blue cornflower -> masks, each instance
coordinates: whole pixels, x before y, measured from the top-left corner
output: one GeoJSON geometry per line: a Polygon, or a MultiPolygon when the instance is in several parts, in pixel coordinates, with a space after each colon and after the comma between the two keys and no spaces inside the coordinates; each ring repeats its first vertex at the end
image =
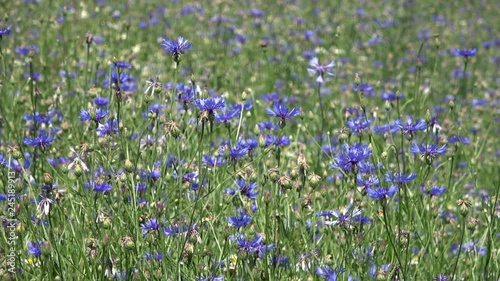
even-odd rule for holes
{"type": "Polygon", "coordinates": [[[362,83],[358,84],[354,83],[353,86],[352,86],[355,91],[359,91],[364,95],[368,97],[372,97],[376,95],[375,94],[374,87],[371,85],[366,83],[362,83]]]}
{"type": "Polygon", "coordinates": [[[225,107],[225,99],[217,96],[218,97],[214,97],[205,99],[198,99],[194,100],[194,104],[198,107],[199,110],[208,112],[209,114],[213,114],[214,110],[221,109],[225,107]]]}
{"type": "Polygon", "coordinates": [[[275,145],[277,147],[281,147],[286,146],[290,144],[290,140],[288,136],[284,135],[280,138],[274,135],[267,135],[265,138],[265,147],[267,147],[271,145],[275,145]]]}
{"type": "Polygon", "coordinates": [[[280,126],[282,129],[285,125],[285,121],[286,119],[290,119],[300,114],[300,110],[299,109],[294,107],[291,111],[288,111],[288,108],[281,102],[275,102],[273,105],[273,109],[267,108],[266,111],[270,116],[277,117],[281,119],[280,126]]]}
{"type": "Polygon", "coordinates": [[[242,210],[238,210],[239,214],[239,216],[230,216],[228,219],[229,224],[230,224],[239,229],[240,228],[246,226],[251,222],[252,218],[249,214],[242,210]]]}
{"type": "Polygon", "coordinates": [[[453,56],[460,56],[466,58],[475,56],[477,54],[477,50],[476,48],[468,49],[461,49],[455,48],[457,49],[451,49],[450,52],[453,56]]]}
{"type": "Polygon", "coordinates": [[[227,123],[240,114],[240,111],[238,110],[231,110],[226,107],[225,107],[221,109],[221,113],[218,113],[216,110],[214,113],[215,119],[214,119],[216,123],[227,123]]]}
{"type": "Polygon", "coordinates": [[[97,129],[98,137],[102,137],[109,136],[113,134],[115,134],[119,132],[118,128],[118,124],[117,120],[109,120],[103,124],[99,124],[97,129]]]}
{"type": "Polygon", "coordinates": [[[133,77],[127,73],[121,72],[118,74],[114,69],[111,73],[111,78],[109,79],[105,79],[103,82],[103,87],[106,88],[110,87],[110,81],[112,86],[113,84],[114,86],[116,91],[126,91],[126,92],[130,91],[134,91],[136,88],[136,83],[137,78],[133,77]]]}
{"type": "Polygon", "coordinates": [[[120,61],[116,62],[112,62],[110,63],[110,67],[114,68],[125,69],[131,69],[132,67],[131,65],[123,61],[120,61]]]}
{"type": "Polygon", "coordinates": [[[409,182],[410,181],[415,179],[417,175],[414,173],[407,175],[396,173],[390,174],[392,173],[387,172],[385,175],[385,178],[386,182],[392,183],[395,184],[405,184],[409,182]]]}
{"type": "Polygon", "coordinates": [[[143,237],[151,233],[155,233],[154,234],[158,233],[159,228],[160,226],[157,220],[158,219],[151,219],[146,222],[147,223],[141,224],[140,228],[142,229],[143,233],[143,237]]]}
{"type": "Polygon", "coordinates": [[[381,93],[382,100],[387,101],[393,101],[399,99],[399,100],[403,99],[404,95],[399,93],[386,93],[385,91],[381,93]]]}
{"type": "Polygon", "coordinates": [[[262,258],[263,254],[274,247],[274,244],[267,245],[267,246],[263,243],[264,237],[258,234],[254,234],[256,235],[252,241],[248,240],[245,239],[244,236],[240,235],[236,238],[236,241],[240,249],[241,250],[250,253],[258,253],[259,258],[262,258]]]}
{"type": "Polygon", "coordinates": [[[154,260],[159,261],[161,262],[163,259],[163,254],[160,252],[156,253],[149,254],[151,253],[146,253],[144,254],[144,258],[141,259],[142,262],[147,261],[145,262],[156,261],[154,260]]]}
{"type": "Polygon", "coordinates": [[[446,192],[446,188],[444,187],[437,186],[433,186],[428,190],[424,187],[421,188],[424,194],[427,194],[432,197],[435,196],[439,196],[445,193],[446,192]]]}
{"type": "Polygon", "coordinates": [[[103,193],[109,193],[111,191],[112,187],[112,185],[108,183],[103,183],[97,184],[99,183],[95,183],[94,182],[93,187],[94,192],[103,193]]]}
{"type": "Polygon", "coordinates": [[[334,156],[335,163],[330,166],[334,169],[340,169],[347,173],[352,172],[358,172],[358,165],[364,161],[370,158],[372,152],[366,145],[357,143],[351,146],[346,144],[342,146],[342,152],[335,157],[334,156]]]}
{"type": "Polygon", "coordinates": [[[243,157],[247,155],[249,151],[249,148],[238,144],[229,150],[229,155],[231,159],[233,161],[243,157]]]}
{"type": "Polygon", "coordinates": [[[225,192],[226,194],[235,195],[238,190],[240,190],[242,194],[243,194],[249,198],[250,199],[255,201],[256,197],[259,193],[256,189],[257,187],[257,183],[255,182],[251,182],[247,183],[244,179],[239,179],[235,182],[237,186],[235,189],[226,189],[225,192]]]}
{"type": "Polygon", "coordinates": [[[164,234],[167,236],[176,236],[180,234],[188,231],[188,226],[187,226],[184,224],[179,227],[178,225],[166,226],[164,228],[164,234]]]}
{"type": "Polygon", "coordinates": [[[398,187],[395,185],[391,185],[388,189],[383,187],[375,188],[377,189],[368,188],[366,191],[369,196],[373,199],[379,199],[381,200],[386,198],[387,197],[391,197],[398,191],[398,187]]]}
{"type": "Polygon", "coordinates": [[[354,119],[350,119],[347,121],[347,125],[351,130],[354,134],[358,134],[367,129],[368,129],[371,123],[371,120],[363,116],[358,117],[360,118],[354,119]]]}
{"type": "Polygon", "coordinates": [[[180,62],[180,56],[190,49],[192,47],[191,43],[190,43],[182,37],[178,37],[177,41],[173,40],[172,41],[167,38],[163,39],[163,43],[161,45],[164,49],[169,55],[174,57],[174,61],[179,62],[180,62]]]}
{"type": "Polygon", "coordinates": [[[457,135],[456,136],[450,137],[447,138],[448,143],[454,144],[455,143],[460,142],[465,145],[469,145],[470,143],[470,139],[467,137],[465,137],[457,135]]]}
{"type": "Polygon", "coordinates": [[[396,122],[397,127],[401,130],[404,135],[406,135],[410,141],[413,137],[415,132],[418,131],[422,131],[426,129],[427,125],[425,121],[424,120],[420,120],[415,123],[413,123],[413,121],[411,117],[407,117],[406,121],[404,124],[399,118],[396,122]]]}
{"type": "Polygon", "coordinates": [[[42,243],[41,241],[35,242],[28,241],[28,251],[27,249],[28,254],[32,256],[37,257],[41,256],[42,252],[41,251],[40,246],[42,243]]]}
{"type": "Polygon", "coordinates": [[[325,265],[321,267],[316,267],[316,269],[315,271],[318,276],[321,276],[326,278],[326,281],[336,281],[338,275],[344,272],[344,270],[333,270],[330,266],[326,265],[325,265]]]}
{"type": "Polygon", "coordinates": [[[449,279],[449,277],[445,275],[441,274],[433,278],[433,281],[448,281],[449,279]]]}
{"type": "Polygon", "coordinates": [[[94,109],[93,108],[87,111],[82,109],[80,113],[80,117],[82,121],[86,122],[91,121],[93,121],[97,124],[98,123],[109,114],[109,110],[100,108],[94,109]]]}
{"type": "Polygon", "coordinates": [[[323,77],[325,73],[333,78],[334,74],[332,73],[331,72],[336,63],[332,60],[329,64],[325,65],[323,65],[319,64],[319,61],[317,57],[313,57],[309,62],[309,66],[312,68],[308,68],[307,71],[312,75],[318,75],[316,82],[321,83],[319,84],[324,83],[324,81],[323,77]]]}
{"type": "Polygon", "coordinates": [[[202,158],[202,163],[208,167],[208,168],[222,166],[226,164],[223,157],[222,156],[214,157],[216,156],[207,155],[203,155],[202,158]]]}
{"type": "Polygon", "coordinates": [[[447,151],[446,144],[445,144],[440,147],[439,147],[435,144],[428,144],[420,145],[420,146],[414,143],[413,143],[411,148],[411,152],[414,154],[420,154],[420,156],[421,160],[425,160],[430,163],[431,162],[438,156],[440,155],[444,155],[447,151]]]}
{"type": "Polygon", "coordinates": [[[337,210],[325,211],[320,213],[316,213],[316,217],[326,217],[330,219],[324,222],[325,225],[329,225],[338,226],[345,228],[350,228],[352,225],[351,221],[352,219],[361,215],[361,210],[356,207],[352,208],[342,208],[341,210],[337,210]]]}
{"type": "Polygon", "coordinates": [[[109,101],[109,99],[105,97],[98,97],[94,99],[94,104],[97,106],[106,107],[108,105],[109,101]]]}
{"type": "Polygon", "coordinates": [[[363,187],[363,190],[365,190],[369,188],[372,188],[379,185],[381,183],[376,175],[370,175],[367,179],[363,179],[361,175],[359,173],[357,176],[357,185],[363,187]]]}
{"type": "Polygon", "coordinates": [[[275,130],[279,129],[279,125],[277,123],[269,122],[271,121],[267,121],[265,122],[261,122],[257,124],[257,128],[258,127],[260,131],[269,130],[275,130]]]}
{"type": "Polygon", "coordinates": [[[10,35],[11,33],[11,28],[10,26],[4,29],[1,29],[0,27],[0,38],[4,37],[2,36],[10,35]]]}
{"type": "Polygon", "coordinates": [[[39,135],[34,138],[27,138],[23,139],[23,143],[26,145],[35,147],[39,147],[43,149],[47,148],[49,144],[55,140],[55,136],[48,136],[42,133],[39,134],[39,135]]]}

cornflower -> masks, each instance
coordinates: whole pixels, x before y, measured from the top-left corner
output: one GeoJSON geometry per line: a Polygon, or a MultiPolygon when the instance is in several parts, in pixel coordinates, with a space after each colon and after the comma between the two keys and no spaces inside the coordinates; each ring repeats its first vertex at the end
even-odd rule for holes
{"type": "Polygon", "coordinates": [[[438,156],[440,155],[444,155],[447,151],[446,145],[445,144],[440,147],[439,147],[435,144],[430,144],[420,145],[420,146],[414,143],[411,148],[411,152],[414,154],[420,154],[421,161],[422,160],[424,160],[430,163],[438,156]]]}
{"type": "Polygon", "coordinates": [[[323,77],[325,73],[333,78],[334,74],[330,72],[332,71],[332,70],[336,63],[332,60],[329,64],[325,65],[319,64],[319,61],[317,57],[313,57],[309,62],[309,66],[312,68],[308,68],[307,71],[312,75],[318,75],[316,82],[317,82],[321,84],[325,82],[324,81],[323,77]]]}
{"type": "Polygon", "coordinates": [[[401,130],[404,135],[406,135],[409,140],[413,139],[413,137],[416,131],[421,131],[425,130],[427,125],[425,121],[424,120],[420,120],[415,123],[413,123],[413,121],[411,117],[407,117],[406,121],[404,124],[399,118],[396,122],[397,127],[401,130]]]}
{"type": "Polygon", "coordinates": [[[288,111],[288,108],[281,102],[275,102],[273,105],[273,109],[269,108],[266,109],[266,112],[271,116],[280,118],[280,127],[282,128],[286,125],[285,121],[286,119],[290,119],[300,114],[300,110],[299,109],[294,107],[292,110],[288,111]]]}
{"type": "Polygon", "coordinates": [[[178,37],[177,40],[172,40],[172,41],[167,38],[163,39],[163,43],[161,44],[160,44],[163,48],[170,56],[174,57],[174,61],[179,64],[181,55],[182,55],[192,47],[192,44],[190,43],[182,37],[178,37]]]}

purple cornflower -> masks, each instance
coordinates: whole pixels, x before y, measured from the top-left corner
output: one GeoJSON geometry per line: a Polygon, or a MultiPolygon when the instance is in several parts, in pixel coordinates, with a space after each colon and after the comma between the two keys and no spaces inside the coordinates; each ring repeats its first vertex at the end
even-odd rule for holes
{"type": "Polygon", "coordinates": [[[386,198],[387,197],[391,197],[398,191],[398,187],[394,185],[391,185],[388,189],[383,187],[375,188],[377,189],[368,188],[366,191],[369,196],[373,199],[377,199],[382,200],[386,198]]]}
{"type": "Polygon", "coordinates": [[[280,126],[282,128],[286,125],[285,121],[286,119],[290,119],[300,114],[300,110],[299,109],[295,107],[290,111],[288,111],[288,108],[281,102],[275,102],[273,105],[273,109],[269,108],[266,109],[267,114],[271,115],[269,116],[277,117],[281,119],[280,126]]]}
{"type": "Polygon", "coordinates": [[[336,281],[339,274],[343,273],[343,270],[333,270],[330,266],[326,265],[325,265],[321,267],[316,267],[316,269],[315,271],[317,275],[322,277],[326,278],[326,281],[336,281]]]}
{"type": "Polygon", "coordinates": [[[407,175],[396,173],[390,174],[392,173],[387,172],[385,175],[385,178],[386,182],[392,183],[395,184],[405,184],[409,182],[410,181],[415,179],[417,175],[414,173],[407,175]]]}
{"type": "Polygon", "coordinates": [[[93,109],[93,108],[87,111],[82,109],[80,113],[80,117],[82,121],[86,122],[90,121],[94,121],[96,124],[98,123],[109,114],[109,110],[105,109],[99,109],[101,108],[93,109]]]}
{"type": "Polygon", "coordinates": [[[110,67],[114,68],[125,69],[131,69],[132,67],[131,65],[123,61],[120,61],[116,62],[112,62],[110,63],[110,67]]]}
{"type": "Polygon", "coordinates": [[[42,243],[41,241],[35,242],[28,241],[27,248],[28,246],[28,251],[27,249],[28,254],[32,256],[37,257],[41,256],[42,252],[41,251],[40,246],[42,243]]]}
{"type": "Polygon", "coordinates": [[[48,136],[42,133],[39,134],[39,135],[33,138],[27,138],[23,139],[23,143],[26,145],[35,147],[39,147],[43,149],[47,148],[49,144],[55,140],[55,136],[48,136]]]}
{"type": "Polygon", "coordinates": [[[417,144],[413,143],[411,148],[411,152],[414,154],[420,154],[420,156],[421,160],[425,160],[429,163],[433,161],[436,157],[440,155],[444,155],[447,151],[446,144],[445,144],[440,147],[439,147],[435,144],[427,144],[418,146],[417,144]]]}
{"type": "Polygon", "coordinates": [[[472,57],[476,55],[477,54],[477,50],[476,48],[468,49],[460,49],[456,48],[450,50],[450,54],[451,54],[454,56],[460,56],[466,58],[472,57]]]}
{"type": "Polygon", "coordinates": [[[178,63],[180,62],[180,56],[190,49],[192,47],[191,43],[190,43],[182,37],[178,37],[177,40],[172,40],[172,41],[167,38],[163,39],[163,42],[164,43],[160,44],[169,55],[174,57],[174,61],[178,63]]]}
{"type": "Polygon", "coordinates": [[[411,117],[407,117],[406,121],[404,124],[399,118],[396,122],[397,127],[401,130],[404,135],[406,135],[410,141],[413,137],[415,132],[418,131],[422,131],[426,129],[426,123],[424,120],[420,120],[415,123],[413,123],[413,121],[411,117]]]}
{"type": "Polygon", "coordinates": [[[246,211],[238,210],[239,214],[239,216],[230,216],[228,219],[229,224],[230,224],[239,229],[242,227],[246,226],[251,222],[252,218],[252,217],[245,212],[246,211]]]}
{"type": "Polygon", "coordinates": [[[4,37],[2,36],[10,35],[11,33],[11,28],[10,26],[4,29],[1,29],[0,27],[0,38],[4,37]]]}
{"type": "Polygon", "coordinates": [[[351,146],[346,144],[342,146],[342,152],[335,157],[334,156],[335,163],[331,165],[331,168],[336,169],[340,169],[347,173],[352,172],[357,173],[358,169],[358,165],[362,162],[370,158],[372,152],[366,145],[358,143],[351,146]]]}
{"type": "Polygon", "coordinates": [[[198,107],[199,110],[208,112],[209,114],[213,114],[215,110],[224,108],[225,106],[225,99],[217,96],[218,97],[214,97],[205,99],[198,99],[194,100],[194,104],[198,107]]]}
{"type": "Polygon", "coordinates": [[[157,220],[158,219],[151,219],[146,222],[147,223],[141,224],[140,228],[142,229],[143,233],[143,237],[151,233],[158,233],[159,228],[160,226],[157,220]]]}
{"type": "Polygon", "coordinates": [[[319,64],[319,61],[317,57],[313,57],[309,62],[309,66],[312,68],[308,68],[307,71],[312,75],[318,75],[316,82],[317,82],[321,84],[325,82],[324,81],[323,77],[325,73],[333,78],[334,74],[330,72],[332,71],[332,70],[336,63],[332,60],[328,65],[323,65],[319,64]]]}

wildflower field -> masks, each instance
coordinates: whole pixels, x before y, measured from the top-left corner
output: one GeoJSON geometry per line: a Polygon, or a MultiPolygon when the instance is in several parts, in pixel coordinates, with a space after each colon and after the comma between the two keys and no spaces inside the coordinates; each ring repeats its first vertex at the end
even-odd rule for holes
{"type": "Polygon", "coordinates": [[[134,1],[96,0],[90,1],[22,0],[1,3],[0,30],[0,276],[5,280],[491,280],[500,280],[500,145],[499,136],[500,26],[498,1],[312,1],[300,0],[278,1],[134,1]]]}

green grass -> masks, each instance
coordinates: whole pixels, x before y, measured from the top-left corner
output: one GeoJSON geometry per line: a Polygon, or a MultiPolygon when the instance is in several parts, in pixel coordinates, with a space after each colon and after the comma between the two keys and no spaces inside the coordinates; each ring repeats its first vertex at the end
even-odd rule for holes
{"type": "Polygon", "coordinates": [[[499,186],[498,97],[498,3],[484,2],[395,1],[375,2],[290,1],[271,4],[265,1],[206,1],[189,3],[182,1],[127,1],[90,1],[69,7],[65,1],[45,1],[35,4],[8,2],[0,5],[5,14],[0,23],[0,32],[10,26],[11,32],[0,37],[0,199],[1,219],[0,274],[8,280],[211,280],[215,277],[238,280],[500,280],[499,186]],[[171,86],[179,83],[196,90],[193,99],[222,96],[228,104],[249,104],[226,124],[214,122],[212,114],[199,110],[190,100],[185,107],[178,100],[187,88],[171,86]],[[398,192],[381,200],[372,198],[356,177],[376,176],[385,189],[393,185],[385,179],[388,173],[416,174],[409,183],[395,183],[398,192]],[[300,114],[283,122],[265,112],[274,105],[263,95],[275,93],[288,109],[299,108],[300,114]],[[177,61],[160,47],[163,38],[175,39],[181,35],[193,45],[177,61]],[[338,170],[344,147],[369,148],[363,164],[338,170]],[[95,97],[107,97],[109,113],[99,122],[81,120],[81,110],[96,113],[95,97]],[[307,69],[313,56],[324,66],[334,59],[333,78],[325,74],[320,85],[307,69]],[[446,154],[427,159],[411,152],[412,144],[446,145],[446,154]],[[404,123],[407,117],[427,121],[424,129],[407,136],[393,124],[398,119],[404,123]],[[117,70],[132,78],[126,83],[109,83],[113,62],[127,62],[132,68],[117,70]],[[38,148],[24,142],[43,133],[56,138],[49,144],[38,148]],[[253,200],[242,189],[231,195],[239,180],[258,185],[253,200]],[[239,228],[229,224],[229,217],[238,215],[246,212],[252,221],[239,228]],[[232,160],[229,149],[255,144],[242,158],[232,160]],[[100,138],[96,130],[115,119],[119,128],[100,138]],[[450,54],[453,49],[477,49],[477,55],[466,58],[450,54]],[[347,218],[343,224],[319,213],[338,210],[347,218]],[[435,186],[445,188],[445,193],[433,197],[423,191],[435,186]],[[248,241],[261,238],[256,249],[240,246],[243,237],[248,241]],[[402,99],[383,101],[382,92],[402,95],[402,99]],[[160,227],[143,233],[143,226],[156,219],[160,227]],[[94,192],[92,185],[108,184],[109,192],[94,192]],[[274,122],[274,130],[259,129],[259,122],[274,122]],[[215,156],[217,165],[205,165],[203,156],[215,156]],[[32,47],[27,54],[19,54],[18,47],[32,47]],[[264,16],[252,15],[251,9],[260,9],[264,16]],[[455,135],[469,142],[452,142],[455,135]],[[380,134],[382,125],[394,129],[380,134]],[[357,122],[363,128],[358,132],[351,122],[357,122]],[[289,141],[278,147],[282,137],[289,141]],[[365,168],[368,162],[378,169],[365,168]],[[329,279],[323,273],[331,268],[329,279]],[[148,80],[158,83],[149,88],[148,80]],[[38,122],[29,119],[36,113],[38,122]]]}

